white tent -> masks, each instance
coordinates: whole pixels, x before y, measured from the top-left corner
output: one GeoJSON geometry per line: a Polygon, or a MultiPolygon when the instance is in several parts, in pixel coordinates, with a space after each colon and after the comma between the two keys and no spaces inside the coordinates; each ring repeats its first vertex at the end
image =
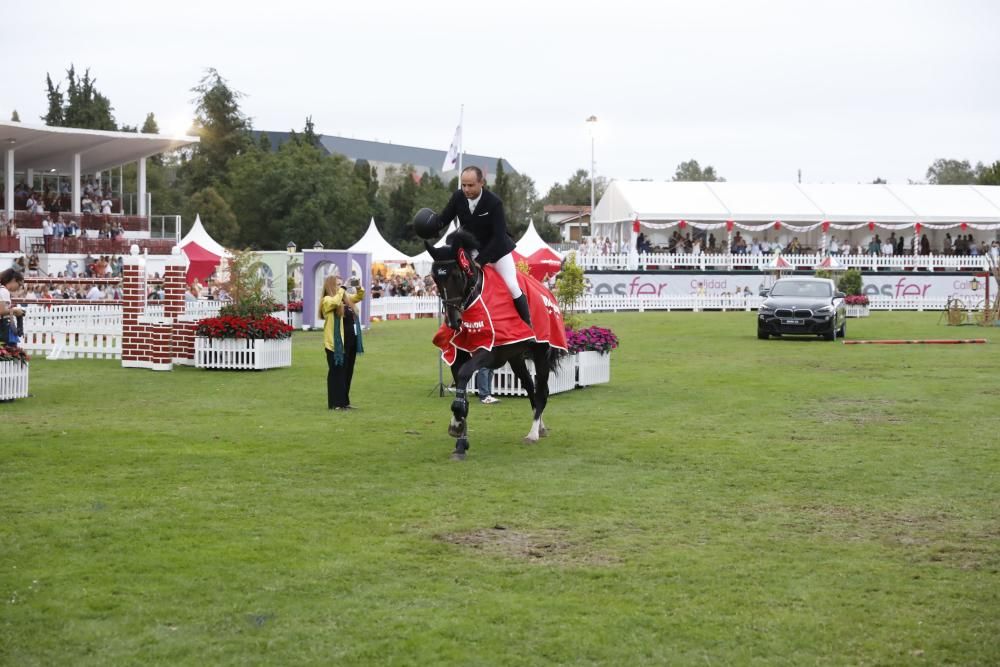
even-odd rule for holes
{"type": "Polygon", "coordinates": [[[403,263],[409,262],[410,258],[387,242],[380,233],[373,218],[371,218],[370,225],[362,238],[349,248],[348,252],[370,253],[373,262],[403,263]]]}
{"type": "Polygon", "coordinates": [[[213,254],[220,257],[229,257],[230,253],[220,244],[211,237],[204,228],[200,215],[196,214],[196,218],[192,227],[189,231],[177,245],[182,249],[192,243],[213,254]]]}
{"type": "MultiPolygon", "coordinates": [[[[540,249],[547,249],[552,250],[548,243],[543,240],[538,233],[534,225],[533,220],[531,220],[525,232],[516,244],[516,251],[526,257],[533,254],[540,249]]],[[[553,250],[561,258],[561,254],[553,250]]]]}
{"type": "MultiPolygon", "coordinates": [[[[433,259],[427,249],[407,260],[414,266],[414,270],[420,275],[424,275],[430,272],[433,259]]],[[[453,220],[445,232],[438,241],[434,243],[434,247],[441,247],[445,245],[447,237],[459,228],[453,220]]]]}

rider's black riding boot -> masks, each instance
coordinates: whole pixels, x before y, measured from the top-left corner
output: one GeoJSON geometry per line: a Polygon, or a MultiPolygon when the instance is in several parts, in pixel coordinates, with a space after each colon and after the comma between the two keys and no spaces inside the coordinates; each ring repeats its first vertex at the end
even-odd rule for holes
{"type": "Polygon", "coordinates": [[[531,328],[531,321],[529,308],[526,296],[523,293],[522,295],[514,299],[513,302],[518,313],[522,320],[531,328]]]}

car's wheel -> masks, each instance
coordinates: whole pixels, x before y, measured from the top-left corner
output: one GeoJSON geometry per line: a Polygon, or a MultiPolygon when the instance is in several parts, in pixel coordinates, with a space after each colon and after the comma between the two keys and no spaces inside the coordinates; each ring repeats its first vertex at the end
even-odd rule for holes
{"type": "Polygon", "coordinates": [[[758,339],[765,340],[769,339],[769,334],[765,331],[759,328],[758,327],[757,334],[758,339]]]}
{"type": "Polygon", "coordinates": [[[846,337],[846,318],[844,322],[841,326],[837,333],[838,336],[842,339],[846,337]]]}
{"type": "Polygon", "coordinates": [[[837,331],[835,327],[835,322],[832,320],[830,325],[829,330],[823,333],[823,338],[828,341],[835,341],[837,331]]]}

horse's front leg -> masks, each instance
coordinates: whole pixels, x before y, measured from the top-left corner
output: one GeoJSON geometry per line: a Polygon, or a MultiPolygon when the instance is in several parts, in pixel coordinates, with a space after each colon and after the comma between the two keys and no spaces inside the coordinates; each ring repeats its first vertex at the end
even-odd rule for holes
{"type": "Polygon", "coordinates": [[[455,449],[452,455],[453,460],[464,460],[466,451],[469,449],[467,420],[468,416],[469,404],[467,393],[469,383],[472,377],[488,360],[488,352],[480,351],[462,363],[456,362],[452,367],[453,376],[456,387],[456,396],[451,406],[452,416],[449,426],[448,433],[453,437],[457,438],[455,449]]]}

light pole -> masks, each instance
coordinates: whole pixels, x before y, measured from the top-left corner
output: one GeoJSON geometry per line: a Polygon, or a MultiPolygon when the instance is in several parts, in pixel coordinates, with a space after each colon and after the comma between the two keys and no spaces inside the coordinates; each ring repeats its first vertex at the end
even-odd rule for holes
{"type": "Polygon", "coordinates": [[[594,228],[593,225],[593,220],[595,204],[595,169],[594,146],[594,131],[597,121],[597,116],[591,115],[586,120],[590,129],[591,145],[591,151],[590,188],[590,213],[589,217],[590,225],[590,234],[593,235],[594,228]]]}
{"type": "Polygon", "coordinates": [[[286,323],[291,325],[292,321],[292,316],[289,307],[291,299],[290,296],[292,280],[289,274],[290,259],[294,257],[297,247],[294,241],[290,241],[287,245],[286,249],[289,257],[286,260],[286,277],[285,275],[286,289],[286,323]]]}

